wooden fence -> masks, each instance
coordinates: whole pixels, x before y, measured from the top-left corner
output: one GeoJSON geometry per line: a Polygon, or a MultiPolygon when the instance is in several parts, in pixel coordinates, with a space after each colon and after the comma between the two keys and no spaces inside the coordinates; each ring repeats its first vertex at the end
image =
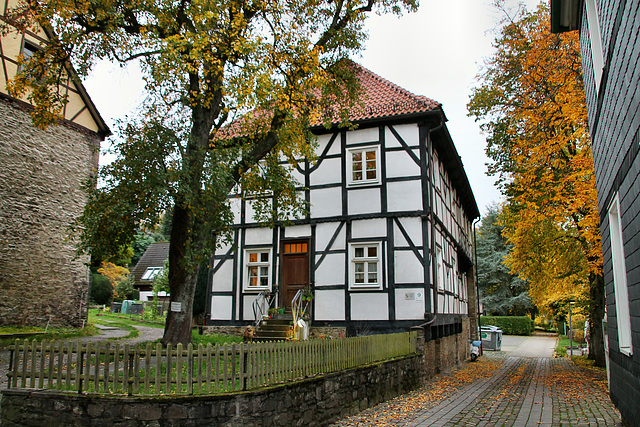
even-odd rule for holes
{"type": "Polygon", "coordinates": [[[162,348],[161,344],[148,343],[143,346],[104,342],[82,344],[80,341],[18,342],[11,348],[11,358],[8,376],[10,388],[42,388],[91,393],[138,395],[184,394],[213,394],[253,389],[326,373],[353,368],[416,353],[417,336],[415,332],[398,334],[376,335],[330,340],[315,340],[299,342],[241,343],[232,345],[169,346],[162,348]]]}

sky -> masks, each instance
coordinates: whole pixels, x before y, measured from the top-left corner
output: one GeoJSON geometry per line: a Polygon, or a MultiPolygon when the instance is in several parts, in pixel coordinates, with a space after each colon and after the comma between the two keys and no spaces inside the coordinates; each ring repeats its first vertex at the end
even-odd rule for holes
{"type": "MultiPolygon", "coordinates": [[[[485,214],[487,206],[501,201],[501,196],[494,184],[495,178],[486,175],[486,164],[489,160],[484,153],[486,141],[474,119],[467,116],[466,106],[473,87],[477,85],[475,78],[484,62],[491,56],[496,26],[500,15],[491,5],[493,0],[422,0],[417,13],[406,13],[399,17],[395,15],[373,16],[369,18],[367,25],[369,36],[365,49],[359,57],[351,58],[382,77],[418,95],[423,95],[440,102],[448,120],[447,126],[464,166],[481,214],[485,214]]],[[[115,131],[114,121],[130,114],[140,102],[143,91],[141,76],[136,68],[123,68],[103,62],[98,64],[91,76],[85,82],[85,87],[107,124],[115,131]]],[[[533,10],[540,0],[523,0],[528,10],[533,10]]],[[[506,0],[507,6],[515,7],[518,0],[506,0]]]]}

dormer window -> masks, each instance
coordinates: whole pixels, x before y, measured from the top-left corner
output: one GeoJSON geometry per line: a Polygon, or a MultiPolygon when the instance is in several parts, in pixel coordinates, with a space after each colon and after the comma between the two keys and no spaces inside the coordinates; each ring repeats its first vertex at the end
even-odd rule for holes
{"type": "Polygon", "coordinates": [[[349,174],[349,183],[352,185],[379,183],[379,152],[378,147],[365,147],[363,148],[352,149],[348,151],[350,169],[349,174]]]}
{"type": "Polygon", "coordinates": [[[163,269],[163,267],[148,267],[144,273],[141,278],[141,280],[146,280],[150,281],[154,279],[163,269]]]}

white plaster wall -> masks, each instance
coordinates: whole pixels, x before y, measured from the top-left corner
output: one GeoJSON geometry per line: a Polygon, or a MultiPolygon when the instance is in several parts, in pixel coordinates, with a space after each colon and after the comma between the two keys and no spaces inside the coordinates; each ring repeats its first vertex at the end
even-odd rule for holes
{"type": "Polygon", "coordinates": [[[256,245],[254,244],[269,246],[273,243],[272,242],[273,231],[271,228],[263,227],[257,228],[249,228],[245,229],[245,244],[250,245],[256,245]]]}
{"type": "Polygon", "coordinates": [[[304,237],[311,237],[311,225],[298,225],[296,226],[285,227],[285,238],[304,237]]]}
{"type": "Polygon", "coordinates": [[[338,216],[342,216],[342,198],[341,187],[336,188],[318,189],[310,191],[310,197],[311,207],[310,209],[312,217],[317,218],[338,216]]]}
{"type": "Polygon", "coordinates": [[[406,283],[420,283],[424,282],[424,277],[423,273],[424,269],[423,265],[413,252],[404,250],[402,251],[394,251],[395,269],[395,284],[406,283]]]}
{"type": "Polygon", "coordinates": [[[374,143],[379,142],[379,128],[375,127],[374,128],[364,129],[360,129],[352,131],[347,132],[347,145],[359,143],[371,142],[374,143]]]}
{"type": "MultiPolygon", "coordinates": [[[[318,136],[318,147],[316,150],[316,154],[319,155],[323,152],[326,146],[332,138],[333,134],[326,134],[318,136]]],[[[340,135],[338,135],[327,153],[328,154],[337,154],[341,153],[341,139],[340,135]]]]}
{"type": "Polygon", "coordinates": [[[231,296],[211,296],[211,320],[232,320],[232,307],[233,301],[231,296]]]}
{"type": "MultiPolygon", "coordinates": [[[[301,186],[305,183],[305,178],[303,174],[299,172],[297,168],[291,167],[291,174],[292,178],[296,181],[296,186],[301,186]]],[[[304,161],[299,163],[301,169],[303,169],[304,165],[304,161]]]]}
{"type": "MultiPolygon", "coordinates": [[[[409,155],[406,151],[402,150],[403,151],[392,151],[386,153],[386,176],[390,178],[412,176],[420,176],[420,167],[409,155]]],[[[419,160],[419,152],[416,148],[413,152],[419,160]]]]}
{"type": "Polygon", "coordinates": [[[253,312],[253,304],[256,299],[257,294],[243,294],[243,316],[241,320],[256,320],[253,312]]]}
{"type": "MultiPolygon", "coordinates": [[[[422,218],[410,217],[412,218],[401,218],[400,221],[404,229],[415,246],[422,246],[422,218]]],[[[400,230],[397,224],[394,223],[394,238],[396,246],[409,246],[409,244],[400,230]]]]}
{"type": "Polygon", "coordinates": [[[139,301],[152,301],[153,299],[153,291],[140,291],[139,294],[139,301]]]}
{"type": "MultiPolygon", "coordinates": [[[[225,254],[231,249],[232,245],[232,241],[224,241],[223,242],[222,237],[218,237],[218,242],[220,245],[217,249],[216,247],[215,254],[218,255],[223,255],[225,254]]],[[[233,239],[233,232],[231,235],[231,239],[233,239]]]]}
{"type": "Polygon", "coordinates": [[[368,220],[358,220],[352,222],[352,238],[358,238],[377,237],[386,236],[387,232],[385,219],[370,219],[368,220]]]}
{"type": "Polygon", "coordinates": [[[241,199],[239,198],[233,198],[229,200],[229,202],[232,215],[233,213],[233,218],[234,224],[239,224],[241,221],[241,199]]]}
{"type": "Polygon", "coordinates": [[[314,311],[315,321],[329,321],[331,320],[340,321],[345,321],[345,290],[324,290],[316,289],[314,301],[315,301],[314,311]]]}
{"type": "Polygon", "coordinates": [[[348,192],[348,213],[352,215],[357,214],[379,212],[381,211],[381,203],[380,188],[356,188],[358,189],[353,189],[348,192]]]}
{"type": "Polygon", "coordinates": [[[332,184],[341,182],[342,176],[341,158],[329,158],[323,160],[315,171],[310,174],[310,186],[317,185],[332,184]]]}
{"type": "Polygon", "coordinates": [[[445,299],[443,294],[438,294],[437,299],[438,297],[438,313],[445,314],[449,313],[448,312],[445,306],[445,299]]]}
{"type": "Polygon", "coordinates": [[[415,181],[387,182],[387,200],[388,198],[387,206],[389,211],[416,211],[422,209],[422,201],[421,184],[419,180],[413,180],[415,181]]]}
{"type": "MultiPolygon", "coordinates": [[[[416,146],[419,144],[419,127],[415,124],[405,124],[403,125],[394,125],[393,128],[400,136],[409,147],[416,146]]],[[[395,146],[401,146],[394,134],[387,127],[385,130],[385,145],[390,147],[395,146]]]]}
{"type": "MultiPolygon", "coordinates": [[[[248,223],[253,223],[258,222],[256,215],[255,210],[253,206],[254,202],[253,199],[250,199],[246,201],[246,214],[245,221],[248,223]]],[[[268,204],[270,207],[271,201],[269,199],[268,204]]]]}
{"type": "Polygon", "coordinates": [[[233,257],[225,261],[220,268],[214,275],[212,285],[213,290],[218,291],[231,291],[233,284],[233,257]]]}
{"type": "Polygon", "coordinates": [[[351,320],[389,320],[388,305],[388,296],[384,293],[353,293],[350,295],[351,299],[351,320]]]}
{"type": "MultiPolygon", "coordinates": [[[[345,285],[345,254],[327,254],[322,262],[315,271],[315,286],[332,285],[345,285]]],[[[316,256],[316,262],[320,260],[320,256],[316,256]]]]}
{"type": "Polygon", "coordinates": [[[346,232],[346,227],[343,226],[333,244],[331,247],[327,247],[337,228],[339,227],[340,223],[333,223],[330,222],[326,223],[319,223],[316,227],[316,251],[335,250],[345,250],[346,232]]]}
{"type": "Polygon", "coordinates": [[[425,293],[424,289],[405,289],[399,288],[395,290],[396,316],[397,320],[409,320],[424,319],[425,303],[425,293]],[[423,295],[421,298],[419,294],[423,295]]]}

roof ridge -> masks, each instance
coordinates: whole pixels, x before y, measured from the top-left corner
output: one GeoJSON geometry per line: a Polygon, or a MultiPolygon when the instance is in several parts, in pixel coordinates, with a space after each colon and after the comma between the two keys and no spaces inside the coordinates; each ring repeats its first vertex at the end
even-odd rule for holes
{"type": "Polygon", "coordinates": [[[360,70],[369,74],[383,83],[399,92],[400,92],[411,97],[426,101],[426,102],[430,101],[437,104],[441,106],[442,104],[426,96],[416,94],[397,84],[392,82],[360,64],[354,61],[352,62],[361,69],[360,70]]]}

